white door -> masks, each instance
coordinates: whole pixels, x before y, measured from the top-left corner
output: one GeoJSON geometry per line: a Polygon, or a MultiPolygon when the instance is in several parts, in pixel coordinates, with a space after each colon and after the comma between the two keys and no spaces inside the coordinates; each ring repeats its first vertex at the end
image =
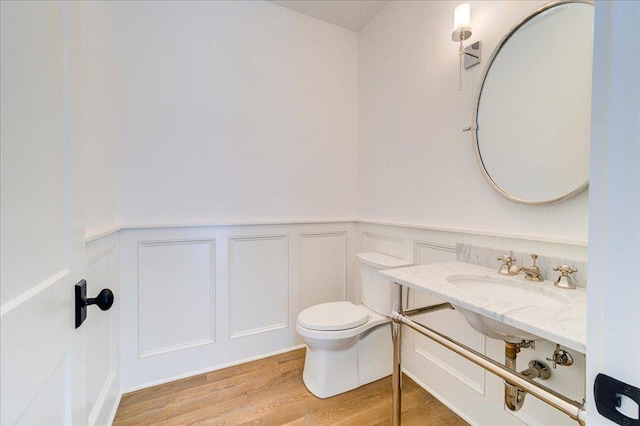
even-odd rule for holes
{"type": "Polygon", "coordinates": [[[1,424],[56,425],[86,422],[86,405],[84,401],[84,360],[74,348],[80,346],[74,326],[74,284],[84,277],[85,261],[82,220],[78,206],[79,162],[78,126],[76,122],[78,102],[77,92],[69,82],[75,81],[77,48],[68,42],[76,39],[73,33],[79,14],[74,2],[19,2],[1,1],[1,11],[1,290],[1,424]]]}
{"type": "MultiPolygon", "coordinates": [[[[590,194],[589,276],[588,295],[587,409],[588,425],[615,424],[598,413],[594,401],[593,387],[596,376],[601,373],[640,389],[640,39],[637,32],[640,21],[640,1],[597,1],[596,6],[594,57],[594,75],[590,194]]],[[[626,398],[617,411],[631,419],[638,418],[638,407],[626,398]]]]}

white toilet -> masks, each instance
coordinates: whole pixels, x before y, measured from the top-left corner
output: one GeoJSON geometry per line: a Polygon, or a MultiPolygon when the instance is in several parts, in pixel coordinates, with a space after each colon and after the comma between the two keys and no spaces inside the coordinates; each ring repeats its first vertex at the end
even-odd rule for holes
{"type": "Polygon", "coordinates": [[[303,380],[309,391],[318,397],[325,398],[342,393],[392,374],[392,348],[390,318],[393,300],[393,290],[392,283],[379,274],[378,270],[411,266],[410,262],[377,253],[358,254],[363,304],[358,306],[346,301],[320,304],[304,310],[298,316],[296,329],[306,344],[307,348],[303,376],[303,380]]]}

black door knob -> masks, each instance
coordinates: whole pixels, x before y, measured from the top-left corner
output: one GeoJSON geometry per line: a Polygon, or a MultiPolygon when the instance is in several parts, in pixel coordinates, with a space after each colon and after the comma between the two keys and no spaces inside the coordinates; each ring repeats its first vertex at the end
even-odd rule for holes
{"type": "Polygon", "coordinates": [[[77,328],[83,323],[86,318],[87,312],[87,306],[92,305],[97,305],[101,310],[106,311],[114,304],[114,293],[109,289],[102,289],[96,298],[86,298],[86,281],[82,280],[77,284],[75,286],[75,328],[77,328]]]}
{"type": "Polygon", "coordinates": [[[101,310],[105,311],[109,309],[113,305],[114,299],[113,292],[109,289],[104,288],[100,291],[96,298],[90,298],[86,299],[86,306],[96,304],[101,310]]]}

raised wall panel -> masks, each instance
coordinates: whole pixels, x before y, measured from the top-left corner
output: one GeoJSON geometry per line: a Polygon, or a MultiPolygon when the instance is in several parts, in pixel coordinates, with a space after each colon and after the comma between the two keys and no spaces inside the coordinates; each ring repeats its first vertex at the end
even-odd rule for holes
{"type": "MultiPolygon", "coordinates": [[[[413,349],[416,354],[424,358],[481,395],[485,394],[485,374],[484,369],[470,362],[426,337],[414,332],[413,337],[413,349]]],[[[440,332],[452,338],[481,353],[485,353],[485,338],[469,326],[464,319],[457,311],[446,310],[416,317],[419,322],[440,332]]],[[[456,246],[436,243],[416,241],[414,247],[414,258],[415,264],[423,264],[456,261],[456,246]]],[[[443,302],[438,299],[420,292],[411,291],[409,295],[411,307],[423,306],[443,302]]]]}
{"type": "Polygon", "coordinates": [[[362,237],[362,252],[375,252],[384,254],[401,259],[404,257],[404,239],[400,237],[369,232],[363,232],[362,237]]]}
{"type": "Polygon", "coordinates": [[[288,236],[284,235],[274,236],[240,237],[229,238],[229,334],[232,339],[276,330],[288,327],[289,307],[289,259],[288,236]]]}
{"type": "Polygon", "coordinates": [[[301,311],[311,306],[321,303],[346,300],[347,272],[347,233],[343,232],[333,233],[302,234],[300,244],[300,264],[299,301],[298,310],[301,311]]]}
{"type": "MultiPolygon", "coordinates": [[[[454,261],[456,260],[456,246],[438,243],[421,241],[415,241],[414,246],[414,264],[416,265],[454,261]]],[[[434,298],[423,292],[409,290],[410,298],[410,306],[414,307],[430,305],[436,303],[442,303],[439,299],[434,298]]]]}
{"type": "Polygon", "coordinates": [[[193,240],[176,240],[140,242],[138,246],[139,266],[139,357],[146,357],[212,343],[215,341],[215,239],[195,239],[193,240]]]}
{"type": "MultiPolygon", "coordinates": [[[[87,329],[87,359],[91,361],[91,367],[87,372],[87,410],[89,414],[89,424],[95,424],[95,419],[98,415],[104,403],[108,389],[115,374],[114,363],[113,334],[114,330],[113,323],[114,308],[108,311],[90,310],[91,319],[83,324],[87,329]]],[[[94,297],[104,288],[114,289],[116,281],[116,257],[115,246],[111,246],[89,259],[87,271],[87,293],[90,297],[94,297]]],[[[114,297],[120,297],[117,293],[114,297]]]]}
{"type": "MultiPolygon", "coordinates": [[[[414,352],[432,363],[481,395],[485,394],[485,371],[481,368],[428,338],[413,332],[413,348],[414,352]]],[[[485,337],[471,328],[459,313],[447,310],[416,317],[416,320],[428,327],[434,328],[439,332],[481,353],[485,353],[485,337]]]]}
{"type": "Polygon", "coordinates": [[[420,264],[439,263],[441,262],[456,261],[456,246],[454,245],[444,244],[432,242],[419,241],[415,241],[414,248],[414,262],[416,265],[420,264]]]}

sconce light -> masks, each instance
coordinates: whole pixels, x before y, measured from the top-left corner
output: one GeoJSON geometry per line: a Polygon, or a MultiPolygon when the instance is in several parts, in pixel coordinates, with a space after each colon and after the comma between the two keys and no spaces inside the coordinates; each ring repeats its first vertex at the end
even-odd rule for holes
{"type": "Polygon", "coordinates": [[[480,63],[480,41],[475,42],[465,48],[463,45],[463,41],[471,37],[472,33],[470,25],[470,3],[464,3],[457,6],[454,10],[454,25],[452,35],[452,41],[459,42],[459,91],[462,91],[462,75],[463,57],[464,59],[464,68],[467,69],[480,63]]]}

